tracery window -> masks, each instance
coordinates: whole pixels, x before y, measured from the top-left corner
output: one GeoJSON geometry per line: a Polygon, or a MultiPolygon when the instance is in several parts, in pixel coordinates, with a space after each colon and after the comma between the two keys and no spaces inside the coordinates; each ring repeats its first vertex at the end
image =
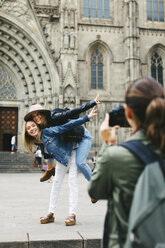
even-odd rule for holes
{"type": "Polygon", "coordinates": [[[163,87],[163,62],[161,56],[160,56],[156,53],[155,52],[151,58],[151,76],[154,78],[159,81],[159,82],[163,87]]]}
{"type": "Polygon", "coordinates": [[[16,99],[16,90],[13,82],[12,81],[12,80],[8,75],[6,71],[1,67],[0,68],[0,99],[3,100],[11,100],[16,99]]]}
{"type": "Polygon", "coordinates": [[[101,18],[109,19],[110,15],[109,17],[109,0],[83,0],[83,15],[84,17],[93,18],[98,18],[103,19],[101,18]]]}
{"type": "Polygon", "coordinates": [[[164,8],[165,6],[165,0],[147,0],[147,20],[152,21],[164,22],[165,18],[164,8]]]}
{"type": "Polygon", "coordinates": [[[91,54],[91,89],[103,89],[103,56],[101,52],[97,49],[91,54]]]}

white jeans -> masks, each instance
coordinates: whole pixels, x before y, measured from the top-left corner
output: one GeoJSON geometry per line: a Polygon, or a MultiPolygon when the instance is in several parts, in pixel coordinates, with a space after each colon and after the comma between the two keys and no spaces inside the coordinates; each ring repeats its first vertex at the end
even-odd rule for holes
{"type": "MultiPolygon", "coordinates": [[[[77,175],[78,175],[75,157],[76,157],[76,150],[73,150],[68,165],[69,167],[70,165],[68,181],[69,189],[69,214],[76,214],[76,210],[78,201],[78,192],[77,175]]],[[[64,178],[64,176],[67,170],[67,167],[58,162],[57,161],[56,166],[55,176],[54,178],[50,196],[49,211],[49,212],[54,213],[57,203],[60,189],[64,178]]]]}

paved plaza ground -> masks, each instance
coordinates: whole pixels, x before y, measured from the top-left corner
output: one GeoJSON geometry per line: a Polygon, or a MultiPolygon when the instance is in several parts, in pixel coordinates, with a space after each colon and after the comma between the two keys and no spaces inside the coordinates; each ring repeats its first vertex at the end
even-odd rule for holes
{"type": "Polygon", "coordinates": [[[55,223],[53,223],[42,225],[39,220],[41,216],[43,216],[48,212],[49,197],[52,184],[47,182],[41,183],[39,180],[43,173],[12,173],[10,174],[4,173],[0,175],[0,248],[49,248],[60,248],[71,247],[82,248],[80,247],[92,248],[101,247],[101,242],[103,230],[103,226],[106,209],[106,201],[100,201],[95,204],[92,204],[88,195],[87,190],[88,183],[85,179],[82,174],[78,173],[79,195],[79,200],[77,214],[77,225],[69,227],[65,226],[64,221],[68,214],[68,174],[66,174],[61,190],[57,208],[55,215],[55,223]]]}

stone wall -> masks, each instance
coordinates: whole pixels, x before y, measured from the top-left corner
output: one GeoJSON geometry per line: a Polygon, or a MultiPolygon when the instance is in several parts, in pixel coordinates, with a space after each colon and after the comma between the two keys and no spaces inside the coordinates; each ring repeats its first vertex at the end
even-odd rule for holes
{"type": "MultiPolygon", "coordinates": [[[[150,65],[153,52],[158,52],[161,56],[165,66],[165,22],[151,22],[147,21],[146,8],[146,1],[124,0],[110,0],[110,19],[83,18],[83,1],[71,0],[32,0],[5,0],[0,2],[0,66],[8,75],[11,80],[17,96],[11,100],[7,95],[0,96],[0,106],[12,107],[18,107],[19,114],[18,133],[18,139],[19,149],[23,149],[21,133],[22,133],[23,117],[28,110],[30,105],[35,103],[39,103],[46,107],[51,109],[55,107],[68,107],[73,108],[90,100],[94,99],[98,92],[103,103],[99,107],[99,111],[97,119],[87,125],[93,137],[94,148],[100,146],[100,141],[98,133],[100,124],[104,117],[106,111],[108,111],[117,103],[123,103],[125,91],[129,84],[138,77],[151,75],[150,65]],[[103,77],[103,83],[104,89],[100,90],[93,90],[90,86],[90,58],[91,54],[97,47],[103,55],[104,72],[103,77]]],[[[126,130],[121,132],[119,140],[123,140],[126,135],[130,132],[126,130]]],[[[6,88],[7,82],[7,78],[5,83],[1,83],[0,89],[6,88]]],[[[165,69],[163,76],[165,79],[165,69]]]]}

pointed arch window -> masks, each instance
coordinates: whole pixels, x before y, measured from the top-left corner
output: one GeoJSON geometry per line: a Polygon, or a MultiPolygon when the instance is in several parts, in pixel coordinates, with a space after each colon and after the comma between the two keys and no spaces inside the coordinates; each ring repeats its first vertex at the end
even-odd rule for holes
{"type": "Polygon", "coordinates": [[[103,56],[101,52],[97,49],[91,54],[91,89],[103,89],[103,56]]]}
{"type": "Polygon", "coordinates": [[[84,17],[93,18],[98,18],[103,19],[101,18],[109,19],[110,15],[109,17],[109,0],[83,0],[83,15],[84,17]]]}
{"type": "Polygon", "coordinates": [[[162,86],[163,86],[163,62],[161,56],[159,56],[156,52],[151,58],[151,76],[159,81],[162,86]]]}
{"type": "Polygon", "coordinates": [[[0,100],[12,100],[17,99],[16,93],[16,89],[13,82],[11,77],[8,75],[6,70],[0,66],[0,100]]]}
{"type": "Polygon", "coordinates": [[[164,22],[165,20],[165,15],[164,11],[165,5],[165,0],[147,0],[147,20],[152,21],[164,22]]]}

